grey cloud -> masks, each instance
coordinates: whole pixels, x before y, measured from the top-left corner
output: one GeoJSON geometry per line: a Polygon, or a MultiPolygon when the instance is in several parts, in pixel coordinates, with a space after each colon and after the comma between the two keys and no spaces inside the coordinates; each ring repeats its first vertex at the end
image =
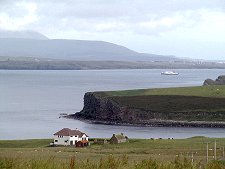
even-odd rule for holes
{"type": "MultiPolygon", "coordinates": [[[[209,56],[216,52],[222,56],[225,48],[215,49],[206,48],[197,52],[193,49],[199,49],[199,46],[204,45],[205,41],[215,41],[216,46],[220,40],[224,45],[224,30],[215,28],[223,22],[225,10],[225,0],[65,0],[0,0],[0,14],[6,14],[11,18],[20,18],[17,22],[21,22],[21,18],[25,17],[28,11],[17,6],[16,3],[29,3],[33,2],[37,5],[37,9],[34,13],[35,17],[31,17],[32,22],[26,22],[20,29],[34,30],[45,34],[51,38],[72,38],[100,40],[104,40],[125,45],[134,49],[146,52],[156,51],[158,53],[162,52],[170,54],[178,50],[177,55],[184,56],[189,52],[193,56],[202,52],[209,56]],[[185,49],[187,43],[191,43],[190,47],[194,50],[185,49]],[[190,39],[199,39],[203,42],[195,41],[190,39]],[[178,17],[178,23],[172,21],[178,17]],[[215,17],[214,25],[210,25],[211,20],[213,23],[215,17]],[[168,44],[173,44],[173,47],[168,47],[168,44]],[[168,21],[162,19],[173,19],[168,21]],[[207,19],[208,15],[212,19],[207,19]],[[203,10],[204,16],[201,14],[203,10]],[[205,27],[207,30],[204,32],[205,27]],[[219,17],[217,22],[217,16],[219,17]]],[[[2,16],[4,22],[4,15],[0,16],[0,20],[2,16]]],[[[13,27],[13,21],[9,25],[13,27]]],[[[1,27],[1,19],[0,21],[0,29],[1,27]]]]}
{"type": "MultiPolygon", "coordinates": [[[[222,4],[225,3],[221,0],[213,0],[215,1],[209,0],[156,0],[158,1],[152,0],[119,0],[121,1],[116,0],[112,1],[100,0],[86,0],[64,1],[60,1],[56,0],[52,1],[39,1],[39,4],[42,4],[40,10],[40,15],[42,11],[43,13],[53,14],[52,12],[54,9],[54,15],[61,17],[75,16],[81,18],[108,18],[129,17],[150,14],[154,14],[159,15],[171,12],[186,10],[193,10],[201,8],[222,8],[222,4]]],[[[38,1],[33,1],[36,2],[38,1]]]]}
{"type": "Polygon", "coordinates": [[[60,24],[64,18],[65,19],[68,20],[69,24],[78,27],[76,22],[81,20],[81,24],[85,25],[85,22],[93,23],[112,22],[114,21],[128,23],[135,23],[152,19],[155,19],[171,15],[178,11],[193,10],[204,8],[222,8],[223,1],[221,0],[165,0],[127,0],[116,0],[112,1],[100,0],[80,0],[70,1],[50,0],[48,1],[40,0],[33,2],[38,2],[38,15],[44,20],[49,23],[53,22],[56,24],[60,24]],[[73,21],[76,25],[72,24],[73,21]]]}
{"type": "MultiPolygon", "coordinates": [[[[105,0],[69,0],[65,1],[59,0],[10,0],[8,1],[0,1],[1,5],[0,9],[13,17],[20,17],[26,14],[26,12],[16,6],[15,3],[22,2],[33,2],[37,4],[37,10],[36,12],[39,18],[38,22],[29,24],[26,29],[53,29],[64,30],[73,29],[79,31],[87,31],[91,32],[106,31],[132,31],[143,34],[157,34],[157,32],[166,31],[172,28],[162,27],[157,27],[157,30],[151,29],[144,29],[140,28],[139,23],[149,21],[161,19],[163,17],[168,17],[173,16],[176,12],[201,9],[223,9],[224,0],[154,0],[115,0],[111,1],[105,0]],[[111,23],[117,23],[122,26],[111,28],[111,27],[99,30],[95,27],[102,24],[109,24],[111,23]]],[[[200,17],[192,16],[187,17],[193,17],[193,21],[198,21],[200,17]]]]}
{"type": "Polygon", "coordinates": [[[15,2],[11,1],[6,1],[8,2],[2,3],[5,1],[0,1],[0,13],[5,13],[9,16],[12,17],[20,17],[26,14],[28,12],[26,11],[25,11],[18,6],[17,6],[15,2]]]}
{"type": "MultiPolygon", "coordinates": [[[[45,17],[65,18],[69,17],[70,18],[75,17],[73,18],[88,19],[98,19],[102,20],[107,19],[122,19],[128,20],[144,18],[153,15],[159,16],[163,15],[167,15],[174,12],[178,11],[187,10],[193,10],[201,8],[222,8],[224,1],[222,0],[161,0],[115,0],[111,1],[105,0],[69,0],[65,1],[57,0],[16,0],[12,1],[10,0],[5,3],[3,3],[7,1],[2,1],[1,4],[8,4],[7,8],[13,8],[15,3],[20,2],[34,2],[38,4],[38,15],[45,17]]],[[[8,11],[6,8],[4,10],[8,11]]],[[[20,13],[19,11],[16,13],[20,13]]]]}

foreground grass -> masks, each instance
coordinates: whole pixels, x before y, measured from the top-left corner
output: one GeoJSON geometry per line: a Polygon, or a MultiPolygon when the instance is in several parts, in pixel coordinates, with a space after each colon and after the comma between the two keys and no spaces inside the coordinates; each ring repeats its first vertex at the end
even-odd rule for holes
{"type": "Polygon", "coordinates": [[[193,163],[189,160],[185,158],[176,158],[174,161],[161,163],[155,160],[151,159],[142,160],[141,162],[134,162],[130,163],[129,164],[128,159],[125,155],[121,158],[116,158],[113,156],[109,156],[96,162],[90,162],[89,160],[81,161],[76,160],[76,156],[69,158],[71,159],[64,162],[60,161],[55,161],[53,157],[46,160],[35,159],[29,160],[29,161],[18,158],[17,159],[13,158],[0,158],[0,168],[3,169],[59,169],[221,169],[225,168],[225,163],[222,161],[213,161],[207,164],[193,163]]]}
{"type": "Polygon", "coordinates": [[[46,168],[79,168],[84,169],[88,168],[93,169],[97,168],[101,169],[105,168],[124,169],[130,168],[141,169],[150,168],[161,169],[186,168],[190,169],[204,168],[225,168],[223,161],[214,161],[214,141],[217,140],[217,160],[223,160],[223,147],[225,147],[225,138],[216,138],[194,137],[187,139],[158,139],[154,140],[148,139],[130,139],[128,143],[114,145],[108,144],[103,145],[93,144],[86,148],[64,147],[47,147],[52,140],[51,139],[35,140],[0,141],[0,168],[19,168],[17,169],[35,168],[39,169],[46,168]],[[206,166],[206,144],[209,143],[209,159],[210,163],[206,166]],[[191,162],[193,154],[194,163],[191,162]]]}

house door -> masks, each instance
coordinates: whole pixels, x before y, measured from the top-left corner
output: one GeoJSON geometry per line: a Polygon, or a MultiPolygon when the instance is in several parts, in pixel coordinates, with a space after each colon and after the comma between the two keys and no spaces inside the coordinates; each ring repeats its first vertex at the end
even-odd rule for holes
{"type": "Polygon", "coordinates": [[[73,141],[70,141],[70,145],[72,146],[73,145],[73,141]]]}

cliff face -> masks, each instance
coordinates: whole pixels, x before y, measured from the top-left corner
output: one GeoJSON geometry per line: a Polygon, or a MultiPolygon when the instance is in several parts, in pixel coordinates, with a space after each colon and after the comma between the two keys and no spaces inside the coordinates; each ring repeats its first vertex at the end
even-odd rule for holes
{"type": "Polygon", "coordinates": [[[208,79],[205,80],[203,84],[204,85],[225,85],[225,75],[221,76],[219,76],[216,80],[208,79]]]}
{"type": "Polygon", "coordinates": [[[104,120],[116,119],[116,113],[117,115],[119,111],[120,113],[120,109],[118,105],[110,100],[108,98],[99,96],[97,93],[92,93],[88,92],[90,93],[86,93],[84,97],[84,106],[82,111],[77,113],[76,112],[76,117],[78,117],[95,120],[95,119],[104,120]]]}
{"type": "Polygon", "coordinates": [[[144,116],[142,119],[144,112],[140,112],[140,110],[136,109],[131,109],[125,106],[122,106],[118,104],[115,100],[109,97],[100,96],[98,93],[93,93],[89,92],[85,94],[84,99],[84,105],[83,110],[73,115],[73,117],[78,118],[90,120],[94,120],[101,121],[116,123],[140,123],[143,118],[144,120],[144,116]]]}

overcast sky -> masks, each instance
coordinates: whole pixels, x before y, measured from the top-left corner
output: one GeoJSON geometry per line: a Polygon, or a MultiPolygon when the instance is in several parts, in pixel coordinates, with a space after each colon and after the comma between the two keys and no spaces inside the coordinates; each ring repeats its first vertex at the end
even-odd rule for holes
{"type": "Polygon", "coordinates": [[[107,41],[123,45],[139,52],[174,55],[182,57],[189,57],[199,59],[218,59],[225,60],[225,0],[64,0],[0,0],[0,29],[9,30],[33,30],[44,34],[50,38],[100,40],[107,41]]]}

